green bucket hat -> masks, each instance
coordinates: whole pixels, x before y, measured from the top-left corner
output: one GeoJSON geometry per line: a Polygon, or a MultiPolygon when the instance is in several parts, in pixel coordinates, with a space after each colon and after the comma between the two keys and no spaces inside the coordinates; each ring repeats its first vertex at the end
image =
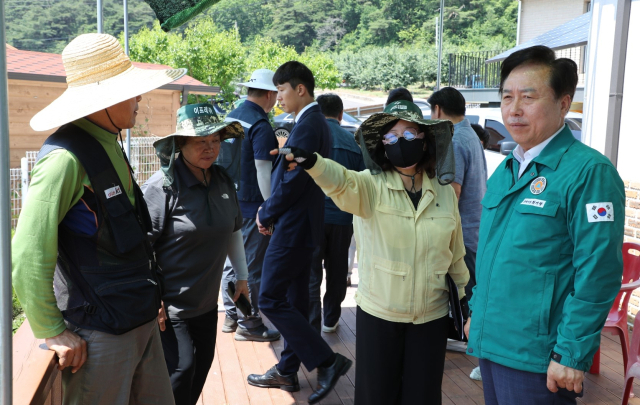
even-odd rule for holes
{"type": "Polygon", "coordinates": [[[164,186],[170,186],[174,179],[173,171],[176,154],[181,151],[175,141],[177,136],[196,137],[207,136],[224,131],[221,135],[222,144],[217,163],[221,161],[230,162],[234,160],[239,160],[239,156],[234,158],[225,155],[232,153],[229,151],[239,149],[240,142],[233,141],[244,138],[244,130],[238,122],[221,122],[210,103],[201,103],[199,104],[190,104],[180,107],[177,112],[177,126],[175,132],[153,143],[156,153],[161,163],[161,170],[165,173],[164,186]]]}
{"type": "Polygon", "coordinates": [[[374,174],[380,173],[381,169],[372,159],[373,153],[385,134],[382,133],[383,128],[389,124],[401,120],[416,123],[425,134],[425,138],[434,139],[436,147],[436,174],[441,184],[448,184],[454,179],[455,171],[455,163],[452,144],[453,124],[447,120],[425,120],[419,107],[410,101],[400,100],[389,104],[382,113],[373,114],[362,123],[355,135],[356,142],[360,145],[367,168],[374,174]]]}

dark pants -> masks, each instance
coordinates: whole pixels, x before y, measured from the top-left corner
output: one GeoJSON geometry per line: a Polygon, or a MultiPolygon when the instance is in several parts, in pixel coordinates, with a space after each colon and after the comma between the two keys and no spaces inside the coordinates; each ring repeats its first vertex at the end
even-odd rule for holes
{"type": "Polygon", "coordinates": [[[480,359],[480,365],[485,401],[485,405],[576,405],[576,397],[582,397],[582,393],[580,394],[560,388],[556,394],[549,391],[546,385],[547,373],[535,373],[518,370],[503,366],[485,359],[480,359]]]}
{"type": "Polygon", "coordinates": [[[476,265],[476,252],[469,249],[465,247],[466,249],[466,254],[464,258],[464,261],[469,271],[469,277],[470,275],[469,281],[465,287],[465,294],[468,300],[470,300],[472,296],[472,290],[476,283],[475,271],[476,265]]]}
{"type": "Polygon", "coordinates": [[[166,323],[166,330],[160,333],[165,359],[169,373],[176,405],[192,405],[196,404],[206,380],[209,370],[214,359],[218,313],[216,309],[196,317],[182,320],[176,320],[172,319],[166,323]]]}
{"type": "Polygon", "coordinates": [[[252,329],[257,328],[263,325],[258,308],[258,295],[259,295],[263,264],[265,253],[268,246],[270,237],[260,234],[256,224],[255,218],[243,218],[242,232],[248,271],[248,285],[252,307],[252,316],[244,317],[241,311],[236,308],[232,299],[227,292],[228,282],[231,281],[235,283],[236,279],[234,270],[229,259],[226,259],[221,286],[221,292],[225,310],[226,316],[238,321],[238,326],[245,329],[252,329]]]}
{"type": "Polygon", "coordinates": [[[356,347],[357,359],[355,391],[355,405],[440,405],[442,401],[441,390],[444,368],[448,329],[448,316],[424,324],[398,323],[384,320],[369,314],[357,306],[356,325],[356,347]]]}
{"type": "Polygon", "coordinates": [[[297,372],[301,361],[310,372],[333,355],[333,351],[308,322],[309,300],[309,275],[313,248],[298,248],[282,247],[270,243],[265,256],[260,294],[259,305],[263,313],[274,325],[284,338],[284,349],[281,354],[281,359],[277,366],[279,371],[286,374],[297,372]]]}
{"type": "Polygon", "coordinates": [[[309,291],[309,322],[319,333],[321,329],[321,302],[320,296],[323,273],[323,259],[326,273],[326,291],[322,301],[322,306],[324,310],[324,326],[334,327],[338,322],[341,314],[341,304],[346,296],[349,248],[353,231],[353,224],[346,225],[324,224],[324,237],[314,253],[311,268],[309,291]]]}

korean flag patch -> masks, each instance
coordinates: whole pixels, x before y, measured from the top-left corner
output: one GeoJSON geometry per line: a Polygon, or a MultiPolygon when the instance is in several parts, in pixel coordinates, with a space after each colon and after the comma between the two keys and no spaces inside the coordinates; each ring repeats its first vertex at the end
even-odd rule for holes
{"type": "Polygon", "coordinates": [[[614,211],[613,206],[611,202],[599,202],[597,203],[592,203],[586,204],[588,222],[614,222],[614,211]]]}

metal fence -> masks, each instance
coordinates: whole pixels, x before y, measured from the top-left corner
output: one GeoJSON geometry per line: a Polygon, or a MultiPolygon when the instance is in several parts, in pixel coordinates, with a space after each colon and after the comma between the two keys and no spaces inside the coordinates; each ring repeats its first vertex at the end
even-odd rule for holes
{"type": "MultiPolygon", "coordinates": [[[[449,73],[448,78],[450,86],[458,88],[498,88],[500,81],[500,74],[501,62],[485,63],[485,61],[505,51],[482,51],[480,52],[474,52],[454,54],[449,54],[449,73]]],[[[585,74],[585,46],[570,48],[555,51],[557,58],[569,58],[576,62],[578,69],[578,87],[584,86],[585,74]]]]}
{"type": "MultiPolygon", "coordinates": [[[[10,186],[12,227],[15,229],[28,189],[31,178],[31,172],[35,164],[38,151],[27,151],[25,157],[21,159],[21,168],[10,168],[10,186]]],[[[152,145],[160,137],[133,137],[131,140],[131,152],[130,161],[137,182],[141,185],[158,170],[160,169],[160,163],[155,154],[155,150],[152,145]]]]}
{"type": "Polygon", "coordinates": [[[10,168],[10,182],[11,218],[12,228],[16,229],[15,228],[17,224],[17,220],[21,210],[22,206],[22,172],[21,168],[10,168]]]}
{"type": "Polygon", "coordinates": [[[482,51],[480,52],[472,52],[456,54],[449,54],[449,71],[448,80],[449,86],[459,88],[498,88],[500,81],[500,63],[485,63],[486,60],[504,51],[482,51]]]}
{"type": "Polygon", "coordinates": [[[160,169],[160,162],[155,153],[153,143],[161,137],[131,137],[130,154],[130,163],[133,169],[136,180],[141,186],[148,178],[160,169]]]}

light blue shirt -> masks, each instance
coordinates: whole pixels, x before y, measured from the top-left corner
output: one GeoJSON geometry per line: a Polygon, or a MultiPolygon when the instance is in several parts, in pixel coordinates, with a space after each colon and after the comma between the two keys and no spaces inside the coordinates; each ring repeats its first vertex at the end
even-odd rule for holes
{"type": "Polygon", "coordinates": [[[455,158],[456,173],[454,181],[462,186],[458,204],[461,219],[465,249],[475,252],[477,251],[479,228],[482,209],[481,201],[486,191],[487,173],[487,166],[483,148],[480,140],[467,119],[463,119],[462,121],[454,125],[453,143],[455,158]]]}

